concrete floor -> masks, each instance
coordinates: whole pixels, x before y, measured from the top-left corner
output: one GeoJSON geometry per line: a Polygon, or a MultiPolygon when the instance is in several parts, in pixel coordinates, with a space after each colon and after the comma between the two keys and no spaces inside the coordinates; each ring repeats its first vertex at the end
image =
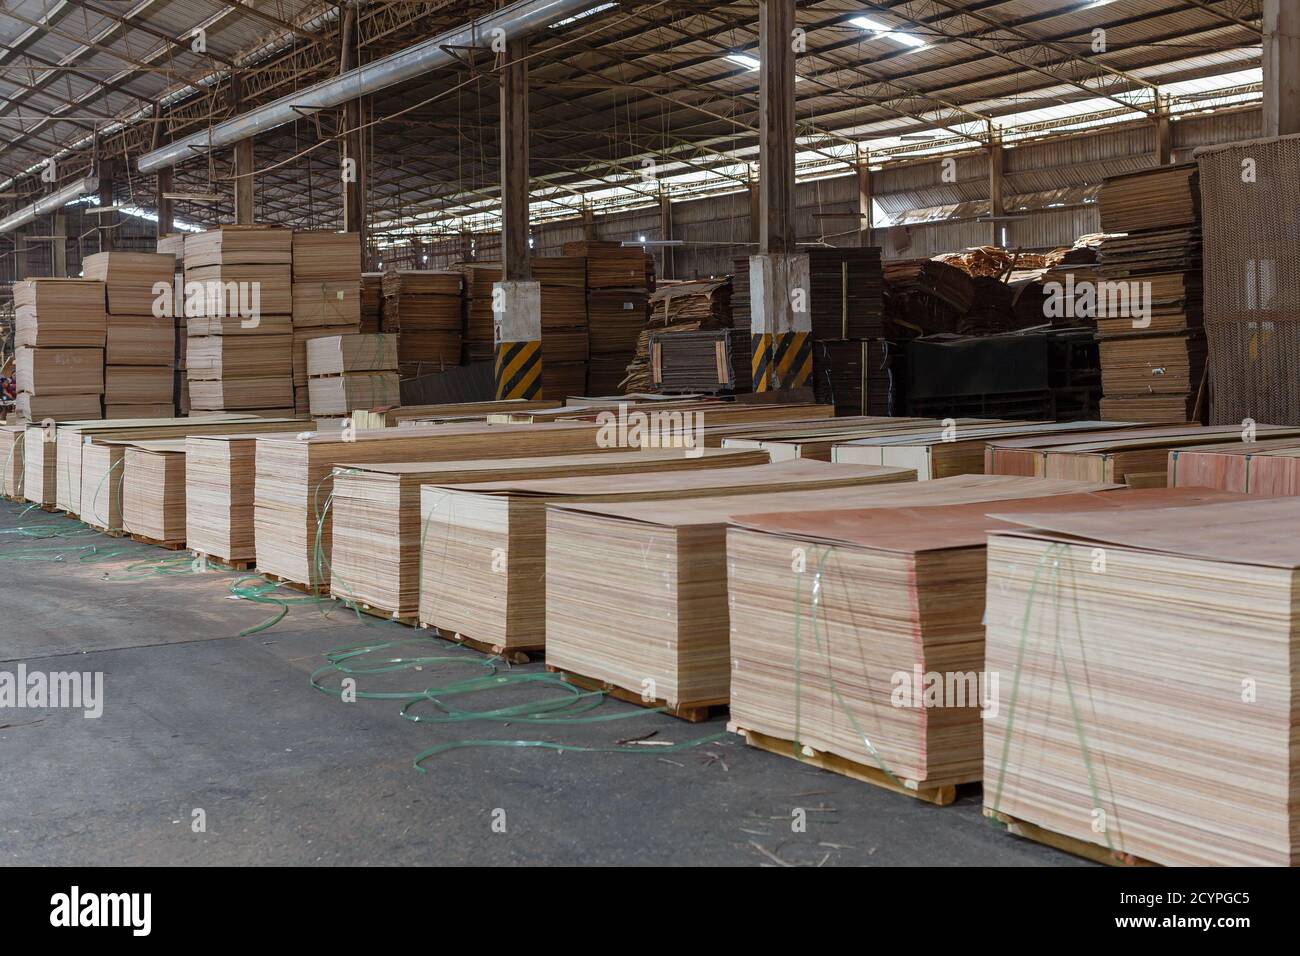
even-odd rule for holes
{"type": "MultiPolygon", "coordinates": [[[[0,670],[104,672],[104,716],[86,720],[78,710],[0,710],[0,862],[12,864],[447,864],[942,865],[1083,865],[1074,858],[1008,835],[981,818],[979,787],[967,788],[956,805],[941,809],[749,748],[734,734],[691,750],[621,754],[478,747],[453,750],[427,760],[427,775],[412,769],[412,757],[432,745],[471,738],[548,740],[598,748],[656,731],[655,740],[682,742],[725,730],[725,718],[694,725],[609,700],[596,713],[635,712],[632,718],[604,724],[512,727],[486,721],[435,726],[402,720],[390,701],[343,702],[311,688],[308,675],[323,664],[322,651],[359,641],[412,639],[427,633],[334,610],[297,605],[277,626],[248,637],[236,636],[276,610],[230,597],[230,573],[157,574],[150,565],[177,556],[128,541],[88,533],[39,541],[13,532],[20,526],[77,530],[80,524],[0,500],[0,670]],[[807,810],[807,832],[791,832],[795,807],[807,810]],[[204,810],[207,832],[194,833],[194,810],[204,810]]],[[[477,653],[430,638],[414,651],[465,658],[432,675],[408,673],[358,681],[362,690],[407,688],[482,674],[477,653]]],[[[478,709],[547,695],[546,691],[519,688],[459,702],[478,709]]]]}

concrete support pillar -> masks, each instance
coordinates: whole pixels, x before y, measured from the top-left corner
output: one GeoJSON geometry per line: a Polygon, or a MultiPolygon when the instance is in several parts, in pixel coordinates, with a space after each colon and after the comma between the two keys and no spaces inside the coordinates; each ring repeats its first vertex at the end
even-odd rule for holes
{"type": "Polygon", "coordinates": [[[760,0],[760,139],[758,233],[760,252],[750,258],[750,285],[753,388],[756,392],[805,387],[811,383],[812,366],[809,256],[798,253],[794,227],[795,151],[795,70],[794,35],[797,14],[794,0],[760,0]]]}
{"type": "MultiPolygon", "coordinates": [[[[660,207],[660,227],[661,239],[667,242],[671,242],[673,235],[672,203],[667,192],[661,190],[659,199],[660,207]]],[[[660,273],[662,278],[671,279],[676,278],[673,247],[666,245],[662,247],[663,251],[661,269],[660,273]]]]}
{"type": "Polygon", "coordinates": [[[988,148],[988,158],[990,210],[990,244],[996,246],[1002,245],[1001,231],[1004,225],[1003,217],[1005,213],[1003,188],[1004,154],[1000,133],[991,130],[988,148]]]}
{"type": "Polygon", "coordinates": [[[1263,83],[1263,111],[1262,136],[1269,137],[1300,133],[1300,5],[1293,0],[1264,0],[1262,13],[1263,83]]]}
{"type": "Polygon", "coordinates": [[[155,201],[158,217],[156,228],[156,238],[162,239],[174,230],[174,209],[173,200],[166,198],[166,194],[171,192],[173,188],[173,170],[170,166],[159,170],[156,176],[156,197],[155,201]]]}
{"type": "Polygon", "coordinates": [[[863,147],[859,153],[856,169],[858,190],[858,209],[860,228],[859,246],[869,247],[874,245],[873,217],[874,213],[872,175],[869,164],[869,152],[863,147]]]}
{"type": "Polygon", "coordinates": [[[68,277],[66,222],[65,214],[61,210],[52,216],[50,245],[51,251],[51,276],[59,278],[68,277]]]}
{"type": "Polygon", "coordinates": [[[543,397],[542,381],[541,302],[540,284],[530,280],[528,235],[529,231],[528,68],[526,40],[509,41],[500,70],[500,96],[502,203],[502,281],[493,285],[495,361],[494,376],[497,399],[533,399],[543,397]]]}

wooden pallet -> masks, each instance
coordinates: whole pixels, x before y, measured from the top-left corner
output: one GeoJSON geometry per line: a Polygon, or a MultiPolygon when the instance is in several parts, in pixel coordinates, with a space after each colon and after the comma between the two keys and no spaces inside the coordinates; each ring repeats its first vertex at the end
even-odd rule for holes
{"type": "Polygon", "coordinates": [[[396,622],[411,627],[418,627],[418,620],[415,615],[401,616],[396,612],[390,611],[357,601],[353,601],[335,596],[338,600],[343,601],[350,608],[355,608],[362,613],[377,619],[396,622]]]}
{"type": "Polygon", "coordinates": [[[982,810],[984,816],[1005,825],[1010,834],[1105,865],[1121,867],[1157,867],[1162,865],[1118,850],[1055,832],[986,807],[982,810]]]}
{"type": "Polygon", "coordinates": [[[172,551],[184,550],[185,541],[163,541],[139,534],[135,533],[129,533],[128,536],[132,541],[172,551]]]}
{"type": "Polygon", "coordinates": [[[939,806],[948,806],[956,800],[958,785],[980,781],[981,776],[974,776],[967,778],[919,781],[893,776],[880,769],[834,754],[796,745],[791,741],[742,728],[733,723],[728,725],[728,730],[743,735],[750,746],[885,789],[939,806]]]}
{"type": "Polygon", "coordinates": [[[306,584],[288,579],[269,572],[259,572],[266,580],[307,595],[325,598],[330,596],[328,588],[314,588],[306,584]]]}
{"type": "Polygon", "coordinates": [[[441,638],[470,648],[486,655],[498,657],[512,664],[528,664],[532,659],[531,655],[541,657],[544,653],[544,645],[508,648],[502,645],[496,645],[476,640],[456,632],[445,632],[431,626],[417,623],[421,629],[434,630],[441,638]]]}
{"type": "Polygon", "coordinates": [[[729,699],[718,699],[672,705],[663,699],[647,700],[640,694],[612,683],[576,674],[547,664],[547,671],[561,675],[565,681],[586,690],[601,691],[613,698],[650,709],[659,709],[671,716],[690,722],[703,722],[729,705],[729,699]]]}
{"type": "Polygon", "coordinates": [[[237,571],[241,572],[255,570],[256,560],[223,560],[191,548],[190,552],[196,559],[201,558],[205,560],[207,564],[222,570],[237,571]]]}

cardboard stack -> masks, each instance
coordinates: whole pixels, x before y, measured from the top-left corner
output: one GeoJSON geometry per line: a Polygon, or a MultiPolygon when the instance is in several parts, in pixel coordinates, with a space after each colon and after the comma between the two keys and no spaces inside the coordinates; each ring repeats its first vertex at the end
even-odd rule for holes
{"type": "Polygon", "coordinates": [[[306,414],[309,406],[307,343],[314,338],[361,332],[363,300],[360,236],[356,233],[318,232],[293,232],[292,248],[293,258],[292,313],[294,409],[296,414],[306,414]]]}
{"type": "Polygon", "coordinates": [[[104,388],[104,350],[106,331],[104,282],[94,279],[37,278],[14,282],[15,329],[17,406],[20,421],[39,421],[45,419],[101,419],[104,388]]]}
{"type": "Polygon", "coordinates": [[[88,256],[83,263],[85,277],[103,281],[106,294],[105,417],[111,419],[166,417],[175,413],[174,376],[177,342],[177,321],[172,315],[174,302],[175,256],[161,253],[105,252],[88,256]]]}
{"type": "Polygon", "coordinates": [[[461,360],[463,315],[462,276],[458,271],[394,270],[384,274],[382,281],[383,303],[381,328],[384,333],[396,333],[399,367],[404,375],[416,376],[459,365],[461,360]]]}
{"type": "Polygon", "coordinates": [[[185,266],[187,333],[186,360],[190,407],[196,411],[226,410],[288,417],[293,410],[292,231],[280,228],[256,225],[223,227],[185,237],[185,266]]]}
{"type": "Polygon", "coordinates": [[[307,368],[309,379],[310,412],[314,418],[346,416],[354,410],[392,406],[400,403],[398,369],[398,336],[389,334],[349,334],[316,338],[307,343],[307,368]]]}

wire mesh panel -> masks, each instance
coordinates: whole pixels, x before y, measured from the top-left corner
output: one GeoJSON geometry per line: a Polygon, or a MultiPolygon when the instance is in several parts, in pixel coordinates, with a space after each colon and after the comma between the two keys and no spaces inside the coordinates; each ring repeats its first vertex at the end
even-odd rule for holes
{"type": "Polygon", "coordinates": [[[1300,135],[1198,149],[1203,214],[1205,322],[1210,350],[1211,422],[1228,425],[1248,418],[1267,423],[1300,425],[1300,135]]]}

